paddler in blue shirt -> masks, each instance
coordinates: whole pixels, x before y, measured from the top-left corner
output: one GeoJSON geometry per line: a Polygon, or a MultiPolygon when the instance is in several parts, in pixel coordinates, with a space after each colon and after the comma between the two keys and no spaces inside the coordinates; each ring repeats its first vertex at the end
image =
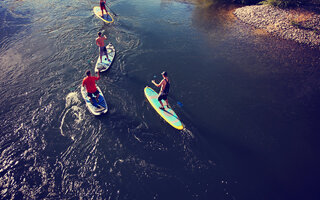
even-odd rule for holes
{"type": "Polygon", "coordinates": [[[161,105],[159,108],[162,109],[164,109],[164,106],[161,100],[162,100],[162,99],[166,101],[167,107],[169,107],[167,96],[168,96],[170,87],[170,83],[167,75],[167,72],[165,71],[161,73],[163,78],[159,84],[156,83],[155,80],[150,81],[157,87],[159,87],[161,86],[160,92],[159,93],[158,100],[161,105]]]}

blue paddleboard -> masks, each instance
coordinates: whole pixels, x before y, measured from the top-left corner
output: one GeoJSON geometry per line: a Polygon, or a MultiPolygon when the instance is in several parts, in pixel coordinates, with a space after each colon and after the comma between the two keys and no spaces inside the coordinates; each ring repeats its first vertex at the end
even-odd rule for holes
{"type": "Polygon", "coordinates": [[[98,91],[99,91],[99,95],[98,102],[96,101],[95,96],[94,94],[92,100],[93,103],[92,103],[87,95],[86,88],[82,86],[81,87],[81,92],[82,96],[85,101],[87,107],[90,112],[95,115],[100,115],[107,112],[108,111],[108,107],[104,97],[103,94],[98,86],[96,86],[98,91]]]}

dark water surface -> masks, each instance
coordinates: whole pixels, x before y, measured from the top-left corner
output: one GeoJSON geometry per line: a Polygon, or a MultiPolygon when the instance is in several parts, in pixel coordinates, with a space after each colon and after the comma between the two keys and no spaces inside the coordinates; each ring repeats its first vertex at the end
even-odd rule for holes
{"type": "Polygon", "coordinates": [[[319,147],[320,135],[320,51],[268,35],[243,24],[233,17],[231,8],[205,8],[189,3],[153,0],[112,1],[109,5],[118,14],[113,25],[105,24],[94,16],[92,10],[98,1],[82,0],[23,0],[0,0],[0,64],[1,68],[0,113],[1,148],[0,165],[0,199],[126,199],[130,200],[169,199],[236,199],[247,200],[320,199],[319,183],[320,176],[319,147]],[[80,84],[86,69],[93,69],[99,52],[94,42],[97,31],[102,31],[115,46],[117,53],[115,61],[109,71],[103,74],[98,84],[104,93],[110,109],[105,116],[95,117],[88,112],[80,95],[80,84]],[[172,83],[169,101],[187,129],[179,132],[163,121],[145,100],[143,89],[153,79],[160,80],[160,72],[167,70],[172,83]]]}

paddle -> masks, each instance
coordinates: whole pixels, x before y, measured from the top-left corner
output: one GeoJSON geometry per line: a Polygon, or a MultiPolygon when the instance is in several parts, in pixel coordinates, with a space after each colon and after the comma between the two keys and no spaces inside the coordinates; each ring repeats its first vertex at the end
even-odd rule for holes
{"type": "MultiPolygon", "coordinates": [[[[132,77],[127,77],[131,79],[135,82],[140,84],[141,85],[146,85],[146,86],[150,85],[150,81],[142,81],[136,78],[132,77]]],[[[177,99],[172,92],[171,94],[170,92],[169,97],[169,98],[175,101],[177,105],[181,108],[183,107],[183,103],[177,100],[177,99]]],[[[155,79],[158,77],[155,75],[153,75],[153,79],[155,79]]]]}
{"type": "Polygon", "coordinates": [[[117,14],[106,4],[105,4],[114,15],[117,16],[117,14]]]}

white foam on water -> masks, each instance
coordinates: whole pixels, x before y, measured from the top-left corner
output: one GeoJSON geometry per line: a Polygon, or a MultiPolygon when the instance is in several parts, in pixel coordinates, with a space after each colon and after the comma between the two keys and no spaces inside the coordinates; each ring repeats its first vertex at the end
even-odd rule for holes
{"type": "Polygon", "coordinates": [[[180,131],[187,134],[193,138],[195,137],[192,132],[193,131],[191,131],[184,127],[184,129],[180,131]]]}
{"type": "Polygon", "coordinates": [[[66,104],[65,106],[66,108],[72,105],[81,103],[80,99],[78,98],[78,94],[75,92],[71,92],[67,95],[66,100],[66,104]]]}
{"type": "Polygon", "coordinates": [[[76,92],[72,92],[67,95],[66,99],[65,108],[63,111],[61,115],[61,119],[60,132],[62,136],[66,136],[72,138],[70,139],[74,140],[77,132],[77,130],[81,131],[81,125],[84,119],[85,114],[84,110],[80,107],[81,102],[76,92]]]}

